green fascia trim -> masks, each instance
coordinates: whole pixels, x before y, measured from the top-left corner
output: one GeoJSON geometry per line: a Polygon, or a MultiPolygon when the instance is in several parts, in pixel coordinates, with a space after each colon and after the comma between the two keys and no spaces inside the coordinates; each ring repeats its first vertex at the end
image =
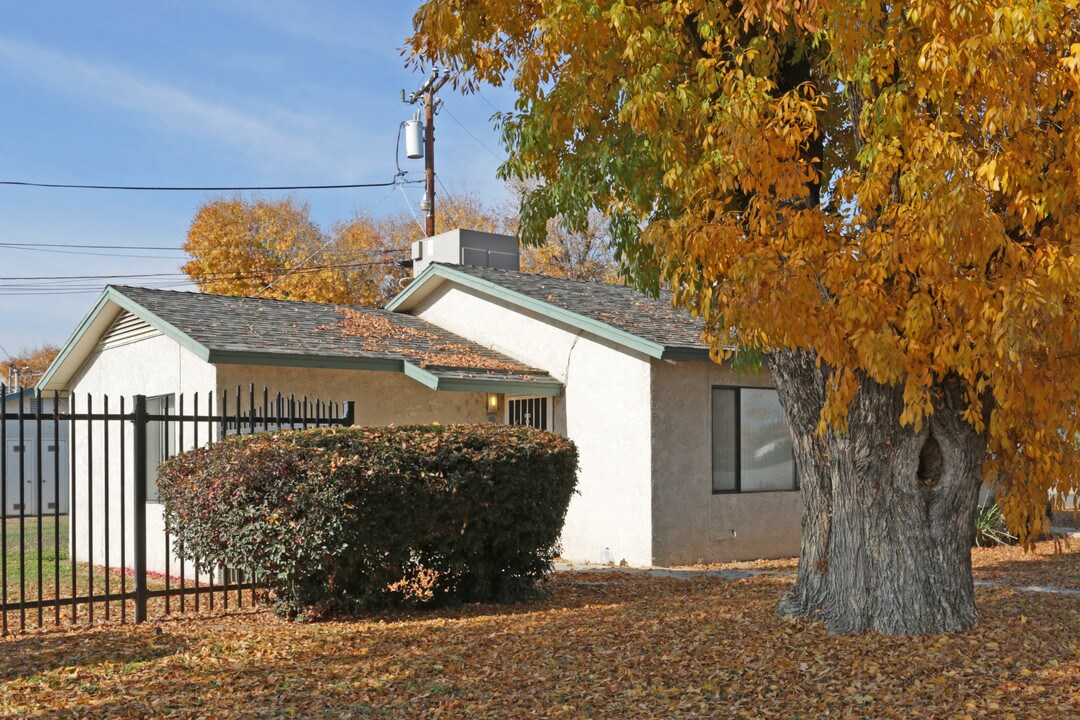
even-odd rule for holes
{"type": "Polygon", "coordinates": [[[245,365],[329,369],[401,372],[403,363],[401,359],[387,358],[355,357],[311,355],[250,351],[227,351],[211,350],[207,362],[214,364],[245,365]]]}
{"type": "Polygon", "coordinates": [[[706,361],[710,360],[709,350],[704,348],[682,347],[668,347],[663,352],[661,356],[662,360],[685,361],[706,361]]]}
{"type": "Polygon", "coordinates": [[[434,390],[485,393],[516,393],[540,395],[559,395],[562,391],[562,384],[557,382],[529,381],[514,379],[482,378],[449,378],[440,376],[412,363],[404,362],[404,373],[409,377],[434,390]]]}
{"type": "Polygon", "coordinates": [[[208,349],[189,336],[125,296],[113,287],[107,287],[91,310],[83,319],[66,342],[63,348],[38,382],[37,387],[46,388],[53,380],[56,374],[69,358],[76,347],[92,325],[111,303],[131,313],[180,344],[201,359],[206,360],[209,353],[208,349]]]}
{"type": "Polygon", "coordinates": [[[530,395],[557,396],[561,394],[563,389],[561,384],[550,382],[494,379],[440,378],[438,390],[485,393],[496,393],[530,395]]]}
{"type": "Polygon", "coordinates": [[[87,331],[89,327],[104,309],[109,300],[109,289],[105,290],[91,310],[83,319],[65,343],[60,353],[54,359],[38,382],[37,387],[45,388],[52,380],[56,373],[73,351],[76,344],[87,331]]]}
{"type": "Polygon", "coordinates": [[[406,376],[428,387],[433,390],[439,390],[439,378],[434,374],[406,360],[403,364],[403,371],[406,376]]]}
{"type": "Polygon", "coordinates": [[[508,289],[497,284],[458,272],[447,266],[431,264],[423,272],[386,306],[386,310],[395,311],[408,304],[410,298],[433,274],[538,313],[543,316],[583,330],[619,345],[658,359],[662,358],[665,347],[604,323],[508,289]]]}

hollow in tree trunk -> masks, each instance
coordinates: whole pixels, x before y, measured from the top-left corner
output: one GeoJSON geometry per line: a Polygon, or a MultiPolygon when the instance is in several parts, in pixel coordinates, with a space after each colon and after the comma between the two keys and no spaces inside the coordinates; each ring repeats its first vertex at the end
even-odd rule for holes
{"type": "Polygon", "coordinates": [[[934,388],[934,412],[919,432],[899,424],[903,387],[882,385],[864,376],[851,407],[847,432],[816,433],[820,412],[825,399],[828,370],[806,351],[782,351],[770,354],[769,365],[791,427],[804,503],[801,550],[797,581],[778,603],[780,615],[819,619],[835,634],[871,630],[900,635],[968,630],[975,622],[975,611],[971,565],[971,545],[987,440],[959,416],[964,407],[961,389],[947,380],[934,388]]]}

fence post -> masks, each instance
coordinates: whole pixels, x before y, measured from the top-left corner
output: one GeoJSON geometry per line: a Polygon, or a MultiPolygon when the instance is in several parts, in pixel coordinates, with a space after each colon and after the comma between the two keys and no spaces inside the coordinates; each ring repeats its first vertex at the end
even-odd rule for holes
{"type": "Polygon", "coordinates": [[[355,405],[354,401],[344,401],[342,404],[343,415],[342,422],[343,426],[348,427],[352,426],[355,422],[355,405]]]}
{"type": "Polygon", "coordinates": [[[135,606],[135,623],[143,623],[147,618],[147,605],[148,597],[147,574],[146,518],[147,462],[147,398],[142,394],[134,396],[134,414],[133,459],[134,463],[133,514],[135,606]]]}

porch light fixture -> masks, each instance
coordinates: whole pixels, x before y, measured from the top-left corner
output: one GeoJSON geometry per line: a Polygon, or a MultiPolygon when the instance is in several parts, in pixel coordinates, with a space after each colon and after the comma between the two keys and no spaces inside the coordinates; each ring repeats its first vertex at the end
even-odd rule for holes
{"type": "Polygon", "coordinates": [[[499,407],[499,398],[498,394],[494,393],[488,393],[487,398],[487,402],[488,412],[492,414],[496,413],[499,407]]]}

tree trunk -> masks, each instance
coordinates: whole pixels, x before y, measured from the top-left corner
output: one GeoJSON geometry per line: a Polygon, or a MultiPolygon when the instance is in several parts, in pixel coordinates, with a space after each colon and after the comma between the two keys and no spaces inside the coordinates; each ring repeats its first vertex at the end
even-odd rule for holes
{"type": "Polygon", "coordinates": [[[960,388],[947,381],[935,388],[934,413],[919,432],[899,426],[903,387],[881,385],[863,376],[850,412],[847,432],[819,435],[816,430],[825,398],[828,369],[816,366],[813,354],[803,351],[781,351],[770,355],[769,363],[784,408],[790,422],[804,503],[801,554],[796,584],[779,600],[779,614],[821,620],[834,634],[872,630],[897,635],[968,630],[975,622],[975,612],[970,555],[976,510],[987,441],[959,416],[964,404],[960,388]]]}

